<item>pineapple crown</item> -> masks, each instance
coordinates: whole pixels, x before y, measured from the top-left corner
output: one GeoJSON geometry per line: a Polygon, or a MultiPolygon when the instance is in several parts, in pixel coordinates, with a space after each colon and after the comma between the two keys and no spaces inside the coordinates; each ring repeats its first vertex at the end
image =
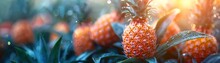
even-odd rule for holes
{"type": "Polygon", "coordinates": [[[81,21],[87,20],[90,12],[90,10],[87,5],[86,2],[86,0],[70,0],[72,1],[66,0],[58,0],[60,1],[56,2],[52,8],[53,9],[49,9],[49,11],[52,15],[60,20],[69,21],[73,20],[73,19],[80,22],[81,21]]]}
{"type": "Polygon", "coordinates": [[[213,14],[214,16],[213,11],[213,6],[214,0],[196,0],[196,4],[195,7],[197,8],[193,9],[193,13],[192,17],[193,16],[192,18],[194,22],[194,26],[193,24],[192,29],[198,31],[209,34],[209,32],[210,34],[213,27],[214,27],[213,22],[213,14]]]}
{"type": "Polygon", "coordinates": [[[151,9],[149,5],[152,0],[123,0],[122,3],[122,11],[123,9],[122,14],[125,14],[125,16],[130,16],[135,17],[139,16],[140,17],[145,17],[143,18],[148,17],[149,13],[150,8],[151,9]]]}

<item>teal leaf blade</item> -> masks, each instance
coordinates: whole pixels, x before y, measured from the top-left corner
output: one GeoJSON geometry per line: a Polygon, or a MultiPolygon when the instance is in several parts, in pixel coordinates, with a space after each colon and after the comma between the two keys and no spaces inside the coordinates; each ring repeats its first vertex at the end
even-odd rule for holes
{"type": "Polygon", "coordinates": [[[214,54],[210,55],[206,58],[204,58],[206,59],[201,62],[203,63],[216,63],[220,62],[220,54],[218,53],[219,54],[214,54]]]}
{"type": "Polygon", "coordinates": [[[22,48],[16,47],[15,46],[16,55],[19,55],[17,56],[21,61],[29,63],[33,63],[32,60],[33,62],[33,58],[29,55],[25,52],[27,51],[20,49],[22,48]]]}
{"type": "Polygon", "coordinates": [[[154,57],[152,58],[147,59],[145,60],[149,63],[158,63],[156,58],[154,57]]]}
{"type": "Polygon", "coordinates": [[[60,37],[53,48],[52,49],[49,56],[49,62],[56,63],[60,62],[59,61],[59,56],[61,43],[62,37],[60,37]]]}
{"type": "Polygon", "coordinates": [[[180,10],[179,9],[175,9],[173,10],[169,13],[162,17],[158,20],[155,28],[157,36],[158,40],[157,38],[157,43],[159,43],[163,37],[167,29],[167,28],[174,19],[176,16],[176,15],[180,13],[180,10]]]}
{"type": "Polygon", "coordinates": [[[125,28],[125,25],[120,23],[114,22],[115,23],[111,23],[111,26],[117,36],[122,40],[122,35],[125,28]]]}
{"type": "Polygon", "coordinates": [[[136,58],[129,58],[122,61],[116,63],[147,63],[147,61],[138,59],[136,58]]]}
{"type": "Polygon", "coordinates": [[[92,58],[95,63],[114,63],[119,61],[122,60],[126,59],[127,58],[123,55],[121,55],[113,53],[106,53],[99,55],[95,56],[92,58]]]}
{"type": "Polygon", "coordinates": [[[165,51],[172,47],[176,45],[181,43],[185,43],[186,41],[198,38],[207,38],[212,36],[209,36],[209,35],[194,31],[182,31],[184,32],[180,32],[180,33],[173,36],[165,43],[157,48],[156,55],[156,57],[158,57],[162,56],[164,52],[167,52],[165,51]]]}
{"type": "Polygon", "coordinates": [[[101,49],[99,47],[98,49],[90,51],[85,52],[76,58],[76,61],[86,61],[86,59],[87,59],[93,55],[95,53],[100,51],[101,49]]]}

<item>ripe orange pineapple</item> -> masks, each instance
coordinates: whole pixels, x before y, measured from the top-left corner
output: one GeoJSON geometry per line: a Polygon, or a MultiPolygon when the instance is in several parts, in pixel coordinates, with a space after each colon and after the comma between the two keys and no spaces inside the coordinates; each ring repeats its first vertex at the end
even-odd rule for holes
{"type": "Polygon", "coordinates": [[[15,43],[20,44],[32,43],[34,40],[34,36],[31,25],[26,21],[24,20],[20,21],[19,21],[15,24],[14,25],[12,31],[12,36],[15,42],[15,43]]]}
{"type": "MultiPolygon", "coordinates": [[[[78,25],[73,34],[73,39],[74,43],[73,41],[74,50],[76,55],[80,55],[80,54],[90,50],[93,50],[95,47],[93,40],[90,39],[91,32],[90,34],[90,32],[91,22],[89,14],[90,14],[90,7],[89,9],[87,5],[82,6],[82,5],[79,6],[83,8],[80,8],[75,11],[81,10],[82,11],[78,12],[79,13],[74,16],[77,16],[78,25]]],[[[82,3],[78,3],[80,4],[85,4],[85,2],[80,2],[82,3]]]]}
{"type": "MultiPolygon", "coordinates": [[[[147,9],[148,8],[144,5],[148,4],[147,5],[151,2],[148,0],[135,0],[133,1],[137,1],[138,6],[133,7],[131,7],[135,5],[134,4],[130,4],[127,6],[123,7],[123,9],[128,7],[135,11],[136,12],[132,12],[129,14],[133,14],[130,16],[132,16],[130,24],[125,28],[122,38],[123,38],[123,43],[122,41],[124,52],[126,55],[126,56],[130,58],[133,57],[137,58],[142,59],[153,57],[156,51],[156,38],[157,40],[156,36],[155,31],[147,22],[148,22],[147,17],[148,12],[143,11],[147,9]]],[[[124,0],[123,2],[125,2],[124,0]]],[[[126,2],[128,2],[127,0],[126,2]]]]}
{"type": "Polygon", "coordinates": [[[94,24],[91,28],[90,30],[91,36],[90,34],[90,38],[96,42],[98,44],[104,47],[108,47],[115,42],[119,40],[119,38],[114,32],[114,31],[111,26],[111,23],[119,21],[119,17],[117,13],[118,12],[112,12],[112,13],[101,16],[94,24]]]}
{"type": "Polygon", "coordinates": [[[84,52],[89,50],[93,50],[94,49],[94,45],[92,40],[90,39],[89,34],[90,36],[89,30],[90,32],[90,25],[88,24],[80,24],[82,25],[78,26],[74,32],[73,36],[74,40],[74,50],[76,55],[79,55],[84,52]]]}
{"type": "MultiPolygon", "coordinates": [[[[215,37],[211,37],[213,38],[202,38],[191,40],[186,42],[183,46],[182,52],[187,54],[193,58],[199,63],[205,59],[207,57],[212,54],[217,53],[218,49],[218,47],[217,42],[215,37]]],[[[199,0],[198,2],[196,11],[194,13],[195,16],[193,17],[194,21],[194,25],[195,24],[192,28],[192,30],[193,30],[204,33],[212,35],[211,34],[213,26],[213,21],[212,17],[213,15],[212,11],[213,7],[213,0],[199,0]]],[[[189,56],[185,57],[185,62],[190,63],[191,63],[191,61],[189,57],[187,57],[189,56]]]]}

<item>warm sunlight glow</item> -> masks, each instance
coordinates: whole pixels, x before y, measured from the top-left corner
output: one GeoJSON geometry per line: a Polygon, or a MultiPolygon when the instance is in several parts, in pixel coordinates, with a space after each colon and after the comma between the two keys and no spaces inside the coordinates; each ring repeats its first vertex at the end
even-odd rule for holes
{"type": "Polygon", "coordinates": [[[181,0],[177,1],[179,8],[183,9],[187,9],[193,7],[194,4],[194,0],[181,0]]]}

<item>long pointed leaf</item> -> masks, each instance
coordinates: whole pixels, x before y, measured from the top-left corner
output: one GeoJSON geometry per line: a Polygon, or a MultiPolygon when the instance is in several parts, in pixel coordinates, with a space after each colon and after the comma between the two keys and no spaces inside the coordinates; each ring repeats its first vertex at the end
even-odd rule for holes
{"type": "Polygon", "coordinates": [[[85,52],[76,58],[76,61],[86,61],[84,60],[88,59],[88,57],[89,57],[93,54],[101,50],[101,49],[98,48],[98,49],[90,51],[85,52]]]}
{"type": "Polygon", "coordinates": [[[161,53],[167,52],[165,51],[172,47],[176,45],[181,43],[185,43],[186,41],[198,38],[202,38],[211,37],[209,35],[194,31],[182,31],[184,32],[180,32],[180,33],[173,36],[164,44],[158,47],[156,53],[156,57],[160,57],[161,55],[161,53]]]}
{"type": "Polygon", "coordinates": [[[60,48],[62,37],[60,37],[53,48],[52,49],[50,53],[49,60],[50,58],[49,62],[54,63],[58,63],[59,62],[59,58],[60,48]]]}
{"type": "Polygon", "coordinates": [[[173,20],[176,16],[176,15],[180,13],[180,10],[179,9],[175,9],[173,10],[169,13],[164,16],[158,20],[157,24],[155,28],[158,39],[157,38],[157,43],[159,43],[164,35],[167,29],[167,28],[169,25],[173,20]]]}
{"type": "Polygon", "coordinates": [[[127,59],[116,63],[146,63],[146,61],[135,58],[129,58],[127,59]]]}
{"type": "Polygon", "coordinates": [[[49,46],[48,48],[47,46],[43,37],[44,36],[40,36],[38,42],[36,42],[35,47],[35,51],[34,49],[36,57],[36,58],[39,63],[47,62],[49,54],[49,50],[48,52],[49,48],[48,50],[49,46]]]}
{"type": "Polygon", "coordinates": [[[157,63],[157,59],[154,57],[152,58],[147,59],[145,60],[149,62],[147,63],[157,63]]]}
{"type": "MultiPolygon", "coordinates": [[[[115,59],[119,61],[120,60],[126,59],[126,57],[124,55],[114,54],[114,53],[105,53],[105,54],[100,55],[100,56],[98,55],[99,57],[93,57],[93,60],[95,63],[103,63],[102,60],[106,59],[107,58],[115,59]]],[[[113,63],[118,61],[111,61],[110,59],[107,59],[108,60],[111,61],[110,63],[113,63]]],[[[105,61],[104,63],[106,63],[105,61]]],[[[109,63],[109,62],[108,63],[109,63]]]]}
{"type": "Polygon", "coordinates": [[[220,54],[211,54],[213,55],[209,55],[206,59],[201,62],[203,63],[216,63],[220,62],[220,54]]]}
{"type": "Polygon", "coordinates": [[[18,56],[21,60],[21,61],[29,63],[33,63],[31,57],[32,59],[32,57],[28,55],[25,51],[26,50],[23,50],[17,47],[15,47],[16,55],[18,55],[18,56]]]}
{"type": "Polygon", "coordinates": [[[112,27],[116,35],[121,39],[122,39],[123,30],[125,29],[125,25],[118,23],[117,23],[113,22],[115,23],[111,23],[111,27],[112,27]]]}

